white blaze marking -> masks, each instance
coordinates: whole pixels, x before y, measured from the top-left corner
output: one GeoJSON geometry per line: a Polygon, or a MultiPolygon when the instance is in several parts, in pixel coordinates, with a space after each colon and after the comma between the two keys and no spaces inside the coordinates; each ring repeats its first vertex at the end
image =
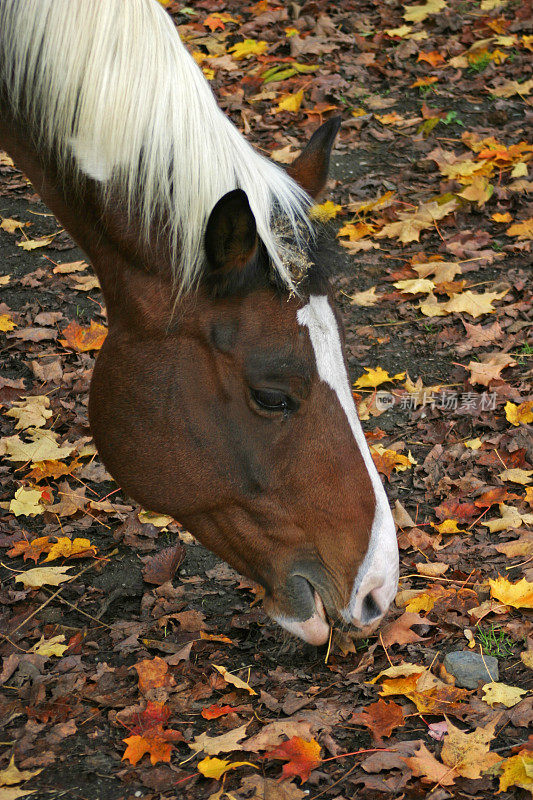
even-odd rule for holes
{"type": "Polygon", "coordinates": [[[376,507],[367,552],[354,583],[349,604],[341,613],[347,622],[357,621],[361,619],[362,604],[366,595],[373,590],[379,606],[384,610],[390,604],[396,593],[398,579],[399,561],[395,526],[386,494],[373,460],[357,414],[344,361],[339,331],[333,311],[325,295],[311,295],[308,304],[296,313],[299,324],[307,327],[314,351],[319,376],[336,394],[346,416],[371,480],[375,496],[376,507]]]}

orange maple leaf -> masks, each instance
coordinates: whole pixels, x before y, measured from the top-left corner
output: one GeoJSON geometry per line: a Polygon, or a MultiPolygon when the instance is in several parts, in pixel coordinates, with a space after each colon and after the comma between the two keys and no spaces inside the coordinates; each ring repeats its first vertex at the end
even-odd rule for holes
{"type": "Polygon", "coordinates": [[[141,661],[134,665],[139,677],[139,690],[145,696],[150,690],[170,686],[172,678],[168,674],[168,665],[162,658],[156,657],[152,660],[146,659],[141,661]]]}
{"type": "Polygon", "coordinates": [[[140,735],[133,735],[123,740],[128,746],[121,760],[129,760],[132,765],[135,765],[146,753],[150,753],[150,759],[152,766],[160,761],[169,762],[172,750],[174,746],[173,742],[179,741],[183,741],[183,735],[178,731],[170,729],[165,730],[160,726],[147,731],[140,735]]]}
{"type": "Polygon", "coordinates": [[[66,347],[70,347],[79,352],[86,352],[92,350],[99,350],[102,346],[107,335],[107,328],[104,326],[91,320],[90,326],[81,326],[75,321],[71,322],[63,331],[64,339],[58,340],[66,347]]]}
{"type": "Polygon", "coordinates": [[[36,563],[42,554],[49,552],[53,544],[47,536],[34,539],[30,542],[24,539],[15,542],[12,548],[7,553],[8,556],[13,558],[23,556],[24,561],[31,559],[36,563]]]}
{"type": "Polygon", "coordinates": [[[225,24],[223,20],[218,17],[210,15],[203,21],[203,25],[208,28],[212,32],[218,29],[224,30],[225,24]]]}
{"type": "Polygon", "coordinates": [[[297,736],[293,737],[272,750],[265,755],[265,758],[285,760],[289,762],[283,766],[282,776],[280,777],[289,779],[298,776],[302,783],[308,779],[311,771],[317,767],[321,762],[320,754],[321,748],[317,741],[313,738],[309,742],[297,736]]]}
{"type": "Polygon", "coordinates": [[[235,712],[239,709],[229,706],[231,705],[220,706],[216,704],[211,705],[211,706],[203,708],[201,713],[202,717],[209,720],[217,718],[225,715],[231,713],[235,712]]]}
{"type": "Polygon", "coordinates": [[[439,66],[445,62],[444,58],[439,52],[435,51],[429,52],[420,52],[417,59],[417,62],[421,62],[424,61],[434,67],[439,66]]]}

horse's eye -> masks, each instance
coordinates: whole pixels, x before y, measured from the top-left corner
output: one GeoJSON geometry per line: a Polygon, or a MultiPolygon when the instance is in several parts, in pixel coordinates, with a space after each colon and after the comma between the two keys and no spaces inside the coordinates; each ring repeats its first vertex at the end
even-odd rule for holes
{"type": "Polygon", "coordinates": [[[299,408],[299,402],[282,391],[273,389],[251,389],[251,396],[253,400],[260,409],[272,412],[279,412],[286,414],[295,411],[299,408]]]}

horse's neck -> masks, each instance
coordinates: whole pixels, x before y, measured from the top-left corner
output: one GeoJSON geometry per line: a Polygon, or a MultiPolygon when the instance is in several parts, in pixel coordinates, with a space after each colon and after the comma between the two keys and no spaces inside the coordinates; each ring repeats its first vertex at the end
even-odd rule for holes
{"type": "Polygon", "coordinates": [[[0,147],[6,150],[31,181],[36,191],[72,237],[87,254],[98,276],[104,295],[111,324],[132,317],[139,324],[150,323],[154,308],[158,309],[158,319],[162,319],[170,312],[171,294],[171,271],[168,245],[154,234],[153,240],[147,244],[142,242],[134,219],[129,220],[125,209],[118,203],[108,203],[104,206],[96,183],[89,180],[83,188],[71,184],[67,178],[60,177],[52,164],[48,163],[31,144],[31,136],[22,123],[13,121],[0,97],[0,147]],[[154,294],[158,299],[154,305],[154,294]]]}

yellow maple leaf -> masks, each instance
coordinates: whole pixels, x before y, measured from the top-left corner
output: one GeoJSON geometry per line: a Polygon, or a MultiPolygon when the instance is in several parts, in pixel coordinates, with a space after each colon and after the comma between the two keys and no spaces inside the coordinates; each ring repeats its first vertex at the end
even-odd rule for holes
{"type": "Polygon", "coordinates": [[[513,425],[516,426],[533,422],[533,401],[527,401],[519,405],[513,403],[508,401],[505,406],[505,412],[507,420],[513,425]]]}
{"type": "Polygon", "coordinates": [[[274,112],[275,113],[279,113],[283,111],[296,112],[299,110],[304,96],[304,90],[302,89],[293,94],[290,93],[282,95],[279,103],[274,112]]]}
{"type": "Polygon", "coordinates": [[[517,754],[506,759],[502,762],[501,767],[504,773],[500,776],[499,791],[505,791],[511,786],[516,786],[533,793],[533,755],[528,751],[524,749],[517,754]]]}
{"type": "Polygon", "coordinates": [[[478,727],[472,733],[465,732],[454,726],[448,719],[448,732],[445,736],[441,756],[442,761],[452,769],[456,775],[472,779],[479,779],[482,774],[501,761],[501,756],[489,751],[490,743],[494,737],[496,721],[491,722],[484,727],[478,727]]]}
{"type": "Polygon", "coordinates": [[[511,222],[512,218],[510,212],[505,212],[507,213],[495,213],[491,215],[491,219],[496,222],[504,223],[508,223],[511,222]]]}
{"type": "Polygon", "coordinates": [[[506,232],[508,236],[517,236],[521,240],[527,240],[533,238],[533,217],[530,218],[521,222],[516,223],[509,227],[506,232]]]}
{"type": "Polygon", "coordinates": [[[458,193],[458,196],[471,202],[476,202],[479,207],[483,206],[492,196],[494,189],[493,185],[489,183],[488,179],[481,175],[476,177],[468,184],[464,190],[458,193]]]}
{"type": "Polygon", "coordinates": [[[56,586],[64,582],[71,580],[73,576],[65,574],[71,567],[60,566],[62,567],[39,567],[27,570],[15,577],[15,582],[21,582],[27,588],[39,588],[44,585],[49,585],[56,586]]]}
{"type": "Polygon", "coordinates": [[[374,226],[365,222],[359,222],[355,224],[349,223],[340,228],[337,237],[348,236],[351,241],[356,241],[368,235],[371,235],[376,229],[374,226]]]}
{"type": "Polygon", "coordinates": [[[399,115],[395,111],[384,115],[374,114],[375,118],[384,125],[397,124],[404,122],[405,118],[399,115]]]}
{"type": "Polygon", "coordinates": [[[242,42],[237,43],[232,47],[229,50],[235,60],[241,60],[250,56],[261,55],[267,50],[268,44],[266,41],[260,40],[246,39],[242,42]]]}
{"type": "Polygon", "coordinates": [[[42,429],[30,428],[23,433],[32,441],[25,442],[20,439],[20,434],[0,439],[0,454],[8,460],[18,462],[29,462],[34,463],[44,461],[56,461],[68,457],[76,448],[68,443],[61,446],[57,443],[60,435],[49,429],[42,429]]]}
{"type": "Polygon", "coordinates": [[[3,230],[9,233],[14,233],[19,230],[32,224],[29,222],[23,222],[10,218],[1,218],[0,227],[3,230]]]}
{"type": "Polygon", "coordinates": [[[456,520],[452,519],[445,519],[442,523],[438,524],[434,523],[431,523],[431,526],[441,534],[451,534],[460,533],[464,534],[469,532],[459,528],[456,520]]]}
{"type": "Polygon", "coordinates": [[[533,514],[519,512],[515,507],[505,505],[504,503],[500,503],[499,506],[501,517],[496,519],[482,522],[481,524],[489,528],[490,532],[493,533],[514,528],[519,528],[523,523],[528,524],[533,523],[533,514]]]}
{"type": "Polygon", "coordinates": [[[15,497],[10,502],[9,507],[9,511],[17,516],[35,516],[43,513],[44,509],[40,502],[42,498],[42,493],[38,490],[24,487],[20,487],[15,493],[15,497]]]}
{"type": "Polygon", "coordinates": [[[40,641],[31,647],[30,652],[47,657],[55,656],[62,657],[65,651],[68,649],[69,645],[62,643],[65,641],[65,637],[62,633],[47,640],[42,635],[40,641]]]}
{"type": "MultiPolygon", "coordinates": [[[[8,767],[0,771],[0,786],[10,786],[15,785],[24,781],[27,781],[42,772],[42,768],[34,771],[26,770],[19,770],[15,764],[15,757],[13,753],[10,759],[8,767]]],[[[25,790],[23,794],[27,794],[25,790]]]]}
{"type": "Polygon", "coordinates": [[[500,576],[495,580],[489,579],[489,583],[491,590],[491,596],[505,604],[517,608],[524,608],[533,609],[533,584],[524,578],[513,584],[506,579],[500,576]]]}
{"type": "Polygon", "coordinates": [[[430,14],[434,14],[439,12],[447,6],[445,0],[429,0],[423,5],[418,5],[406,7],[403,16],[406,22],[420,22],[426,19],[430,14]]]}
{"type": "Polygon", "coordinates": [[[310,210],[310,217],[320,222],[325,222],[336,217],[338,213],[343,207],[329,200],[321,204],[314,205],[310,210]]]}
{"type": "Polygon", "coordinates": [[[419,278],[415,279],[408,279],[396,281],[393,285],[404,293],[410,294],[429,293],[435,288],[435,283],[427,278],[419,278]]]}
{"type": "Polygon", "coordinates": [[[24,251],[31,251],[38,248],[45,247],[51,244],[57,234],[52,234],[47,236],[43,236],[33,240],[28,239],[16,242],[17,246],[21,247],[24,251]]]}
{"type": "Polygon", "coordinates": [[[230,762],[226,760],[208,756],[198,763],[198,771],[205,777],[212,778],[218,780],[229,771],[234,770],[242,766],[250,766],[257,770],[258,767],[249,762],[245,761],[230,762]]]}
{"type": "Polygon", "coordinates": [[[390,376],[387,371],[378,366],[377,368],[364,368],[367,374],[364,374],[355,381],[353,385],[356,388],[365,388],[370,387],[375,388],[383,383],[398,380],[404,380],[406,372],[394,374],[394,376],[390,376]]]}
{"type": "Polygon", "coordinates": [[[531,476],[533,475],[533,470],[526,470],[519,468],[512,469],[508,469],[501,472],[498,477],[502,480],[521,484],[522,485],[526,485],[532,482],[531,476]]]}
{"type": "Polygon", "coordinates": [[[489,706],[493,707],[495,703],[500,703],[509,708],[519,703],[528,690],[512,686],[499,682],[490,682],[482,686],[484,694],[483,699],[489,706]]]}
{"type": "Polygon", "coordinates": [[[55,544],[53,544],[48,554],[43,563],[55,560],[59,558],[70,558],[92,556],[96,555],[97,551],[96,546],[92,545],[89,539],[83,538],[76,538],[72,540],[67,537],[60,537],[55,544]]]}
{"type": "Polygon", "coordinates": [[[356,293],[352,295],[346,295],[350,300],[350,304],[362,307],[369,307],[375,305],[379,301],[379,297],[376,294],[376,286],[371,286],[368,290],[356,293]]]}
{"type": "Polygon", "coordinates": [[[8,332],[12,330],[17,327],[10,314],[0,314],[0,331],[4,332],[8,332]]]}
{"type": "Polygon", "coordinates": [[[50,402],[48,396],[39,395],[34,396],[23,396],[20,401],[13,402],[12,406],[5,414],[18,420],[15,429],[25,429],[30,427],[37,428],[43,427],[53,413],[50,409],[50,402]]]}

